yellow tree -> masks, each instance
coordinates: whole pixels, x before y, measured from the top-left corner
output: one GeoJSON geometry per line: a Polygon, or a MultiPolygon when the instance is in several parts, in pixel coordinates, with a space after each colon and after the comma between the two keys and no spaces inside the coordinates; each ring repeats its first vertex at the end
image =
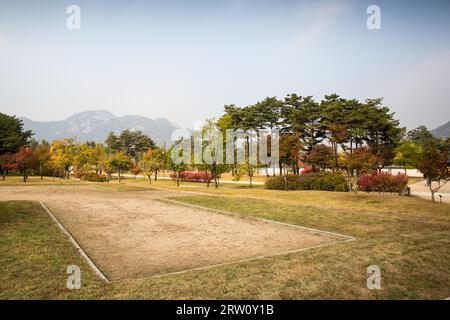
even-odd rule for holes
{"type": "MultiPolygon", "coordinates": [[[[145,174],[148,178],[149,183],[151,183],[151,177],[154,172],[155,174],[160,170],[164,168],[165,164],[165,156],[162,151],[162,150],[158,148],[154,148],[147,151],[143,156],[140,162],[139,163],[139,167],[143,170],[145,174]]],[[[155,176],[155,181],[156,179],[156,174],[155,176]]]]}
{"type": "Polygon", "coordinates": [[[67,138],[62,140],[53,140],[51,147],[51,159],[54,164],[56,169],[61,170],[66,178],[69,179],[70,173],[73,169],[75,155],[77,154],[77,145],[74,138],[67,138]]]}

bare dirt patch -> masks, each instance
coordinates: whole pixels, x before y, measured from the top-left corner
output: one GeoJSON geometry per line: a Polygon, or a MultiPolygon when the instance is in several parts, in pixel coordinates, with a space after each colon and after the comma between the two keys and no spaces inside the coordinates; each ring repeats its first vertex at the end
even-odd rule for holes
{"type": "Polygon", "coordinates": [[[0,200],[34,200],[44,202],[77,240],[86,252],[110,279],[137,278],[151,276],[243,260],[263,256],[271,255],[334,242],[340,238],[317,233],[308,232],[273,223],[223,215],[199,209],[179,206],[160,202],[157,199],[181,194],[177,191],[164,190],[117,192],[96,188],[92,185],[80,186],[0,186],[0,200]]]}

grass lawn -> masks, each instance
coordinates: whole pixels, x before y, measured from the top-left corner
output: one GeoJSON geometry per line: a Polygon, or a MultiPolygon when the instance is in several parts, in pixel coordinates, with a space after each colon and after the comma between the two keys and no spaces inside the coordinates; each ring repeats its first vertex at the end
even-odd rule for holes
{"type": "Polygon", "coordinates": [[[390,299],[413,298],[431,298],[442,299],[450,295],[450,206],[434,204],[420,199],[389,196],[360,194],[357,198],[348,193],[304,192],[282,192],[260,190],[252,194],[255,198],[243,197],[250,194],[239,192],[240,196],[230,196],[233,192],[228,191],[228,197],[195,196],[176,197],[176,200],[207,207],[296,224],[319,229],[347,234],[359,238],[356,241],[315,251],[286,260],[277,272],[285,272],[286,279],[295,274],[303,276],[291,280],[292,286],[283,290],[282,298],[375,298],[390,299]],[[370,291],[366,288],[366,268],[371,264],[379,265],[382,273],[382,290],[370,291]]]}
{"type": "MultiPolygon", "coordinates": [[[[315,299],[320,298],[345,299],[442,299],[450,296],[450,206],[435,204],[422,199],[384,195],[366,194],[336,193],[309,191],[271,191],[258,188],[252,189],[235,186],[219,188],[192,187],[184,183],[180,189],[197,192],[187,196],[175,197],[179,201],[254,216],[350,235],[359,238],[353,241],[282,256],[171,276],[133,280],[126,279],[105,284],[91,271],[71,244],[53,223],[36,202],[0,202],[0,298],[45,298],[54,299],[65,298],[200,299],[210,298],[227,299],[315,299]],[[82,270],[82,290],[68,290],[66,286],[66,269],[68,264],[78,264],[82,270]],[[374,264],[381,268],[381,290],[367,290],[367,267],[374,264]]],[[[132,184],[130,180],[125,181],[131,186],[166,188],[177,188],[172,181],[159,181],[150,185],[139,182],[132,184]]]]}
{"type": "Polygon", "coordinates": [[[100,297],[105,286],[91,271],[76,249],[60,231],[38,203],[34,202],[13,201],[0,203],[0,299],[60,299],[100,297]],[[81,268],[82,276],[82,290],[69,290],[66,286],[67,276],[66,272],[69,265],[77,265],[81,268]]]}

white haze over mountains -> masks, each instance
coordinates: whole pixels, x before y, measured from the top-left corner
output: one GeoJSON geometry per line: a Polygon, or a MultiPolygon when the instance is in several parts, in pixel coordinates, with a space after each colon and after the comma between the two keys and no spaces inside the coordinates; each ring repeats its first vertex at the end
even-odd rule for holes
{"type": "Polygon", "coordinates": [[[44,139],[49,141],[70,137],[74,137],[79,141],[88,141],[103,142],[111,131],[115,133],[119,133],[126,129],[141,131],[152,138],[158,144],[169,143],[172,132],[179,127],[166,119],[157,119],[153,120],[145,117],[128,115],[117,117],[110,112],[105,110],[97,110],[93,111],[88,111],[77,113],[63,120],[57,121],[43,122],[33,121],[27,118],[20,118],[24,121],[24,129],[31,130],[35,133],[34,138],[38,140],[44,139]]]}

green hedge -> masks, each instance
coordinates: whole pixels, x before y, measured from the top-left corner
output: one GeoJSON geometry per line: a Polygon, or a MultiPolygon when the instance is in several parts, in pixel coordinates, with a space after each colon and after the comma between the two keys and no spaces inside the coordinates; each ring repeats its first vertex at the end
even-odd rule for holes
{"type": "Polygon", "coordinates": [[[298,175],[280,176],[267,179],[265,185],[265,189],[276,190],[317,190],[332,191],[345,192],[349,190],[348,185],[344,177],[340,173],[326,172],[316,172],[302,175],[298,175]]]}

